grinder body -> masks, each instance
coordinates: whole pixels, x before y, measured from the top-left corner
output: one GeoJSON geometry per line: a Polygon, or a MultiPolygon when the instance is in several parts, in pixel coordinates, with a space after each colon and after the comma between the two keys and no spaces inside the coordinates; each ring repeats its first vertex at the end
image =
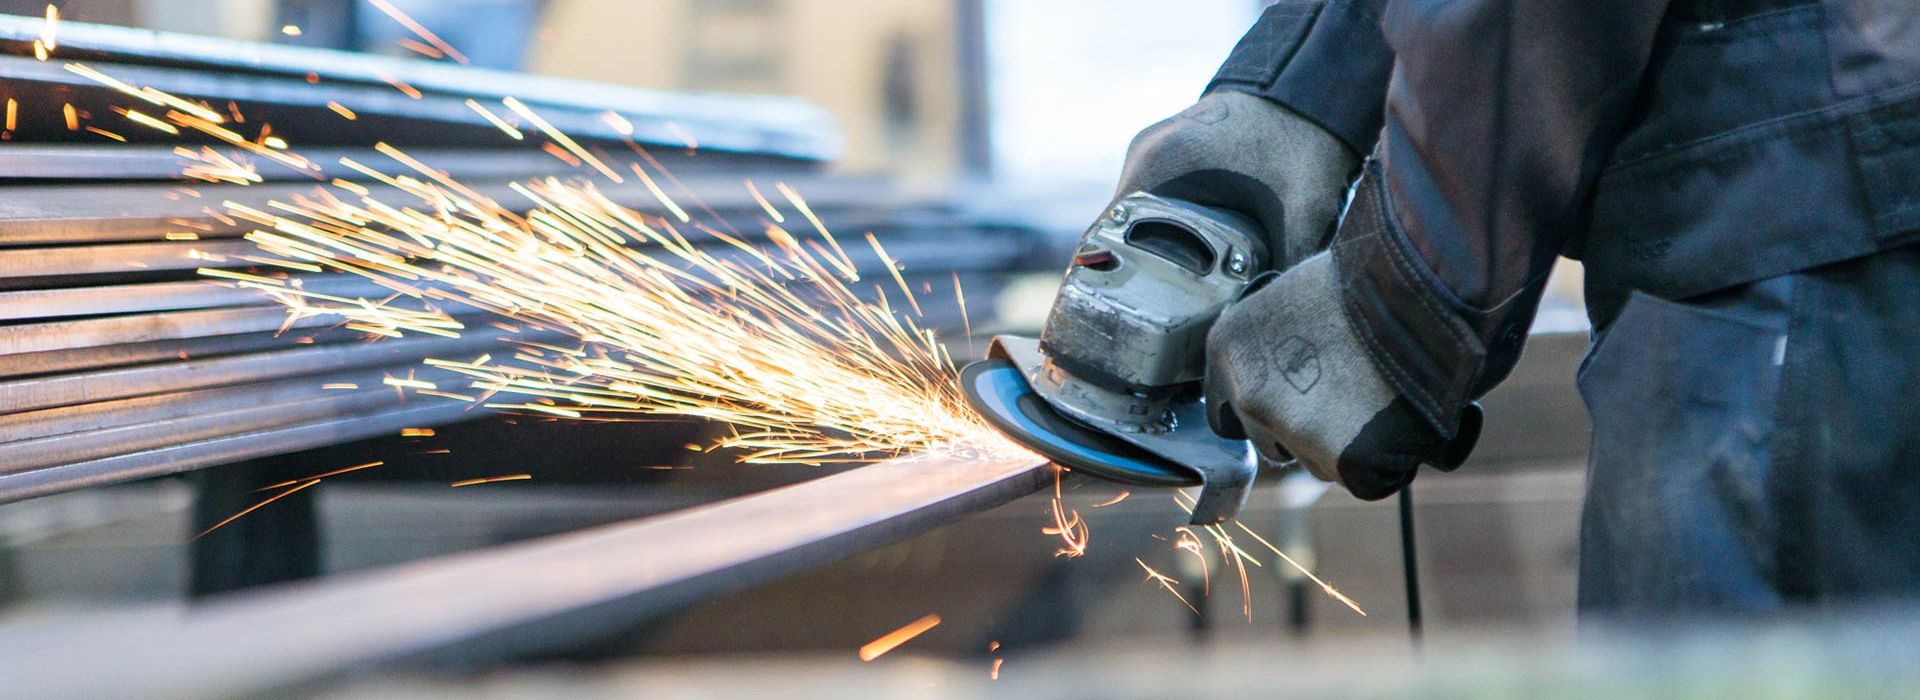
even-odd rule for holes
{"type": "Polygon", "coordinates": [[[1227,211],[1137,192],[1122,198],[1085,233],[1039,339],[996,336],[988,360],[966,368],[962,386],[979,411],[1010,437],[1072,468],[1119,481],[1150,486],[1202,486],[1193,522],[1220,523],[1240,510],[1257,469],[1257,457],[1248,442],[1219,437],[1207,423],[1199,386],[1205,375],[1205,337],[1222,310],[1239,297],[1254,276],[1269,265],[1264,234],[1249,218],[1227,211]]]}

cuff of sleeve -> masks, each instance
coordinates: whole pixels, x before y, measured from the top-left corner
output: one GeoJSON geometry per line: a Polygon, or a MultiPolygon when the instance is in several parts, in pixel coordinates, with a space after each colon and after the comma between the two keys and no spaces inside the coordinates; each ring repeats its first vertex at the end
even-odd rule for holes
{"type": "Polygon", "coordinates": [[[1487,344],[1437,284],[1392,216],[1378,161],[1369,161],[1349,210],[1336,235],[1332,250],[1341,285],[1342,307],[1357,336],[1384,377],[1442,435],[1452,437],[1458,430],[1463,409],[1470,403],[1478,376],[1487,363],[1487,344]]]}
{"type": "Polygon", "coordinates": [[[1383,123],[1384,96],[1394,57],[1381,31],[1377,0],[1326,0],[1310,2],[1285,1],[1267,8],[1251,30],[1240,41],[1206,89],[1210,92],[1223,89],[1252,94],[1274,101],[1309,118],[1341,139],[1356,154],[1370,153],[1383,123]]]}

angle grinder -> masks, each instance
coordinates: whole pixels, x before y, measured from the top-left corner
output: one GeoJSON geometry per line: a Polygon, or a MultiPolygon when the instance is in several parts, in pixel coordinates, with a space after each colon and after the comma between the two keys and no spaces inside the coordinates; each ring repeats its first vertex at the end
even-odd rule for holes
{"type": "Polygon", "coordinates": [[[996,335],[986,359],[963,368],[963,393],[981,415],[1010,438],[1068,468],[1124,483],[1154,487],[1201,487],[1191,522],[1214,525],[1232,518],[1244,504],[1260,462],[1249,442],[1220,437],[1208,425],[1200,386],[1205,374],[1207,333],[1219,315],[1269,263],[1264,235],[1255,222],[1239,213],[1136,192],[1121,199],[1088,230],[1075,254],[1039,339],[996,335]]]}

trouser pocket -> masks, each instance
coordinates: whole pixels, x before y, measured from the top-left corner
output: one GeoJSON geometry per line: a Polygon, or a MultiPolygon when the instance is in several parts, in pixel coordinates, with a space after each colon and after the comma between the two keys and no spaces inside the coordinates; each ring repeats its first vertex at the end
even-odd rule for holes
{"type": "Polygon", "coordinates": [[[1577,380],[1593,421],[1588,491],[1582,518],[1579,601],[1584,612],[1633,614],[1707,608],[1766,609],[1779,603],[1772,581],[1775,522],[1766,489],[1771,462],[1769,444],[1785,349],[1790,277],[1781,277],[1686,301],[1670,301],[1636,292],[1593,346],[1577,380]]]}

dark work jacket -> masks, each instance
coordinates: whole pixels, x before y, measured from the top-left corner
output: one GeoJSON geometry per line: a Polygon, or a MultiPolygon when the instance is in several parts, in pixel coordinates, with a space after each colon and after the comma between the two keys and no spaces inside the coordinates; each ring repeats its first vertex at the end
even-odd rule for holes
{"type": "Polygon", "coordinates": [[[1594,3],[1532,0],[1328,0],[1271,6],[1230,56],[1210,86],[1265,96],[1319,122],[1359,153],[1374,153],[1334,242],[1346,310],[1376,365],[1437,429],[1452,434],[1462,406],[1503,379],[1518,357],[1551,264],[1561,254],[1585,261],[1591,316],[1604,327],[1633,289],[1673,300],[1885,250],[1920,239],[1920,5],[1911,0],[1621,0],[1594,3]]]}

